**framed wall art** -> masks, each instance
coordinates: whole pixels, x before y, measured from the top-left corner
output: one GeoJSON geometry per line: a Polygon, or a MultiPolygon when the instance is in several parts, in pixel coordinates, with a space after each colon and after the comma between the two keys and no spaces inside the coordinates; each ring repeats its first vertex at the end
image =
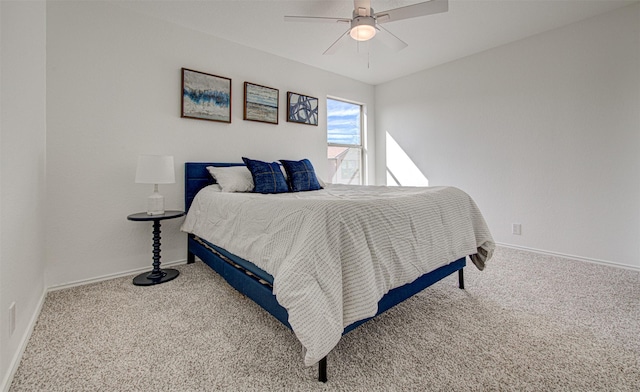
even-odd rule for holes
{"type": "Polygon", "coordinates": [[[181,117],[223,122],[231,123],[231,79],[188,69],[182,68],[182,100],[181,117]]]}
{"type": "Polygon", "coordinates": [[[318,126],[318,99],[313,97],[303,95],[292,92],[287,92],[287,121],[318,126]]]}
{"type": "Polygon", "coordinates": [[[244,120],[278,124],[279,100],[279,90],[272,88],[251,83],[245,81],[244,86],[244,120]]]}

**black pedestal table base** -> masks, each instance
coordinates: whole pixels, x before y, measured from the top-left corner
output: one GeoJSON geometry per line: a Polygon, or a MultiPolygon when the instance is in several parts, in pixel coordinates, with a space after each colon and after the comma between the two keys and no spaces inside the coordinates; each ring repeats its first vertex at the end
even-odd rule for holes
{"type": "Polygon", "coordinates": [[[161,269],[159,274],[153,271],[143,273],[137,276],[133,280],[133,284],[140,286],[146,286],[163,283],[175,279],[179,275],[179,271],[175,269],[161,269]]]}
{"type": "Polygon", "coordinates": [[[174,279],[179,275],[179,271],[175,269],[161,269],[160,266],[160,237],[160,221],[164,219],[170,219],[182,216],[186,213],[180,211],[168,211],[160,215],[150,216],[143,213],[130,215],[127,219],[137,221],[153,221],[153,271],[143,273],[137,276],[133,280],[133,284],[140,286],[148,286],[162,283],[170,281],[174,279]]]}

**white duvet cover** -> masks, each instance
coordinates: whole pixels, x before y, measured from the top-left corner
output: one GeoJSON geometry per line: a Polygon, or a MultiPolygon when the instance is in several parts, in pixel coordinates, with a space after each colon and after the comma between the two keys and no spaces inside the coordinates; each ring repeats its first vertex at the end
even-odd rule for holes
{"type": "Polygon", "coordinates": [[[494,243],[485,221],[473,200],[461,190],[451,187],[430,187],[426,188],[330,185],[319,191],[267,195],[251,193],[223,193],[215,186],[206,187],[197,194],[181,229],[196,235],[244,259],[251,261],[274,277],[273,291],[278,301],[288,312],[290,325],[305,349],[305,365],[312,365],[328,354],[340,339],[344,328],[354,322],[377,314],[377,302],[390,290],[410,282],[422,275],[467,255],[481,269],[493,253],[494,243]]]}

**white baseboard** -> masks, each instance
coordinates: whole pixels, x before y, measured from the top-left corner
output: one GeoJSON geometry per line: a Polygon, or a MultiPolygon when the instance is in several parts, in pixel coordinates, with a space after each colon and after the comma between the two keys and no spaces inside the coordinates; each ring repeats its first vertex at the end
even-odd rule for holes
{"type": "Polygon", "coordinates": [[[541,254],[559,257],[576,260],[597,264],[610,266],[619,268],[632,270],[636,271],[640,271],[640,266],[636,266],[618,263],[610,261],[596,259],[573,255],[556,252],[549,251],[533,248],[516,245],[501,243],[496,242],[496,245],[503,247],[520,250],[541,254]]]}
{"type": "MultiPolygon", "coordinates": [[[[121,277],[143,272],[149,270],[149,266],[130,270],[67,283],[53,286],[46,288],[42,294],[37,307],[29,322],[28,327],[20,341],[20,345],[13,358],[10,365],[9,370],[0,384],[0,391],[4,392],[8,392],[11,383],[20,363],[23,354],[25,350],[41,311],[47,292],[55,291],[121,277]]],[[[582,261],[631,270],[640,271],[640,267],[628,265],[602,260],[555,252],[503,243],[496,243],[498,246],[541,254],[582,261]]],[[[162,262],[163,267],[167,267],[186,263],[186,259],[169,262],[162,262]]]]}
{"type": "Polygon", "coordinates": [[[20,340],[19,345],[9,365],[9,370],[6,374],[0,385],[0,390],[4,392],[8,392],[15,374],[18,368],[31,336],[42,309],[48,290],[44,289],[36,308],[29,322],[26,330],[20,340]]]}
{"type": "MultiPolygon", "coordinates": [[[[51,286],[47,288],[47,292],[55,291],[69,288],[98,282],[135,274],[142,273],[146,271],[150,271],[150,266],[130,270],[104,275],[87,279],[79,280],[62,284],[51,286]]],[[[162,268],[183,264],[186,264],[187,260],[183,259],[179,260],[167,262],[162,261],[162,268]]]]}
{"type": "MultiPolygon", "coordinates": [[[[27,328],[21,340],[18,348],[9,366],[9,370],[0,384],[0,391],[4,392],[8,392],[14,376],[18,368],[23,355],[42,309],[47,293],[68,288],[94,283],[144,272],[151,268],[147,267],[138,268],[121,272],[101,276],[67,283],[53,286],[44,289],[36,309],[33,314],[30,320],[27,328]]],[[[187,263],[186,259],[162,263],[163,268],[187,263]]]]}

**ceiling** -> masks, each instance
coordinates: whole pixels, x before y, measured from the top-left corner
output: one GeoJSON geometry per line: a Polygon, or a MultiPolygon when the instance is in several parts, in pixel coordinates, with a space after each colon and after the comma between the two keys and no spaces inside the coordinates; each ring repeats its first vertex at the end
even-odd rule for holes
{"type": "MultiPolygon", "coordinates": [[[[635,0],[449,0],[449,12],[386,23],[384,27],[409,44],[407,48],[394,53],[373,39],[370,46],[358,48],[355,41],[349,40],[349,45],[335,55],[321,55],[349,27],[343,24],[284,22],[284,15],[302,16],[351,17],[354,1],[344,0],[211,0],[134,1],[130,0],[114,2],[119,6],[263,51],[374,85],[379,84],[460,58],[597,15],[639,1],[635,0]]],[[[371,0],[372,9],[377,12],[420,2],[420,0],[371,0]]]]}

